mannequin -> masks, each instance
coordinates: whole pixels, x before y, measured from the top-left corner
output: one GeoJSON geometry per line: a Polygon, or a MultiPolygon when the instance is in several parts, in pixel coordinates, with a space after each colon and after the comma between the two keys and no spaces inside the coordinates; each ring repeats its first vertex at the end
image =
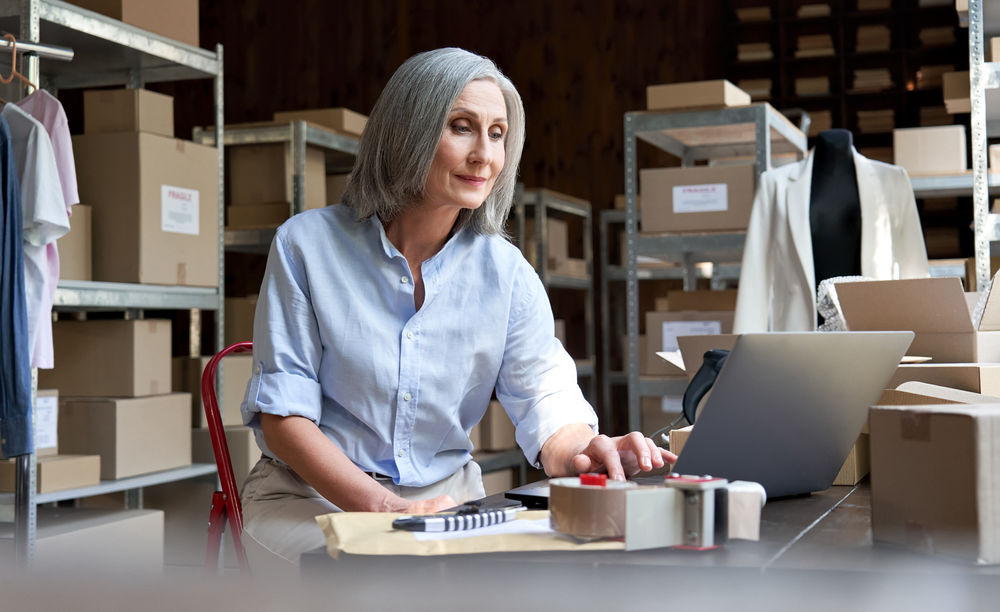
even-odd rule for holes
{"type": "Polygon", "coordinates": [[[816,286],[825,279],[840,276],[855,276],[861,274],[861,208],[853,152],[853,139],[850,131],[842,129],[833,129],[820,132],[815,145],[810,196],[810,221],[816,286]]]}

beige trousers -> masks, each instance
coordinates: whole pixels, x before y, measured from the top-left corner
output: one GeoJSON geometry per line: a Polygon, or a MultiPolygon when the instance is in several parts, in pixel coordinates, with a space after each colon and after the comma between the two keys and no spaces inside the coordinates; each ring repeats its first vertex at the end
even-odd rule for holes
{"type": "MultiPolygon", "coordinates": [[[[266,552],[297,565],[302,553],[325,545],[325,536],[314,520],[316,516],[341,511],[338,507],[320,495],[317,491],[283,463],[264,457],[253,467],[244,484],[241,499],[248,554],[253,562],[266,552]]],[[[458,503],[485,497],[480,466],[474,461],[470,461],[451,476],[425,487],[410,487],[397,485],[391,480],[376,480],[385,488],[402,498],[414,500],[431,498],[441,495],[449,495],[458,503]]]]}

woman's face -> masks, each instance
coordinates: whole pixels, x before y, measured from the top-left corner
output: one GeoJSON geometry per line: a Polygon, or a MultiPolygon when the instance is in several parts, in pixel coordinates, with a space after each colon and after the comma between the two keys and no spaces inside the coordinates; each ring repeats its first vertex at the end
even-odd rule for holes
{"type": "Polygon", "coordinates": [[[457,99],[449,114],[447,124],[441,136],[426,183],[424,203],[468,209],[477,209],[488,196],[505,162],[504,144],[507,128],[506,108],[501,90],[493,81],[477,80],[468,84],[457,99]]]}

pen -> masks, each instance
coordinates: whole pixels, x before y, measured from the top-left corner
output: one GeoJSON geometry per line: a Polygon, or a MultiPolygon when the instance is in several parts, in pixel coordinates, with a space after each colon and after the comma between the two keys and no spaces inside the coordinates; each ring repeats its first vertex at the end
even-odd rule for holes
{"type": "Polygon", "coordinates": [[[494,525],[513,520],[518,511],[524,509],[523,507],[508,508],[471,514],[460,514],[441,516],[402,516],[393,521],[392,528],[409,531],[440,532],[466,530],[494,525]]]}

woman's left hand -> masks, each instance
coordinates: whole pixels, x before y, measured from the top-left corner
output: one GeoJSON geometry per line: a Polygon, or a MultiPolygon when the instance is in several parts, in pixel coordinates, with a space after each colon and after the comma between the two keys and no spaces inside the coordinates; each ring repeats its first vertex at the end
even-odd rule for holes
{"type": "Polygon", "coordinates": [[[655,445],[651,439],[643,436],[640,432],[632,432],[626,435],[612,438],[605,435],[598,435],[592,438],[584,449],[573,457],[572,462],[573,469],[578,473],[605,471],[610,479],[623,480],[640,472],[661,468],[667,463],[673,464],[678,459],[676,455],[655,445]]]}

